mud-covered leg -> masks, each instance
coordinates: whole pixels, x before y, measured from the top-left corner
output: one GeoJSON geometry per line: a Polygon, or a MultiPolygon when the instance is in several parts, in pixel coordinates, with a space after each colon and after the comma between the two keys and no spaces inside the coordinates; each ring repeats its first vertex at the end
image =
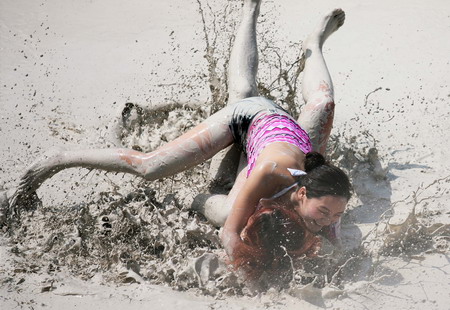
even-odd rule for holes
{"type": "Polygon", "coordinates": [[[322,51],[323,44],[329,36],[343,25],[345,18],[345,13],[340,9],[335,9],[324,17],[316,28],[303,43],[303,48],[306,60],[303,73],[302,94],[306,104],[301,113],[298,120],[301,126],[307,131],[311,138],[314,150],[324,154],[326,150],[327,142],[332,128],[334,113],[334,96],[332,80],[325,62],[322,51]]]}
{"type": "Polygon", "coordinates": [[[228,195],[216,194],[201,194],[196,197],[193,202],[191,208],[196,211],[204,215],[210,223],[214,225],[219,227],[223,227],[228,216],[231,210],[233,204],[237,196],[240,191],[246,180],[247,169],[243,169],[239,174],[231,190],[228,195]]]}
{"type": "Polygon", "coordinates": [[[130,173],[144,178],[151,181],[169,176],[178,173],[194,166],[210,158],[219,151],[232,143],[233,138],[228,127],[230,116],[230,109],[225,108],[183,135],[150,153],[144,153],[128,149],[112,149],[74,150],[55,149],[45,155],[30,166],[21,178],[18,186],[10,201],[11,208],[24,201],[34,193],[44,181],[48,179],[61,170],[73,167],[81,167],[114,172],[130,173]]]}
{"type": "MultiPolygon", "coordinates": [[[[241,19],[231,53],[228,71],[229,81],[229,96],[228,105],[246,97],[258,96],[256,78],[258,66],[258,56],[256,36],[256,25],[260,7],[261,0],[244,0],[241,19]]],[[[210,168],[210,179],[218,186],[230,188],[235,179],[239,161],[240,153],[236,146],[232,146],[213,157],[210,168]]]]}
{"type": "Polygon", "coordinates": [[[258,65],[258,56],[256,32],[256,25],[260,10],[261,0],[244,0],[242,11],[242,18],[237,31],[230,58],[228,71],[229,77],[229,98],[228,105],[242,99],[258,95],[256,80],[258,65]]]}

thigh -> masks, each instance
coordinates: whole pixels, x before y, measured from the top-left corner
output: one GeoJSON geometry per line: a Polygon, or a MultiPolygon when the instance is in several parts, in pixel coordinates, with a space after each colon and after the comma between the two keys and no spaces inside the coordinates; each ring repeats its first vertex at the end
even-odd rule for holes
{"type": "Polygon", "coordinates": [[[145,169],[145,178],[150,179],[166,177],[190,168],[209,159],[221,150],[232,144],[234,139],[230,129],[231,111],[228,107],[213,115],[202,123],[198,125],[181,136],[150,153],[145,154],[142,158],[138,158],[145,169]]]}

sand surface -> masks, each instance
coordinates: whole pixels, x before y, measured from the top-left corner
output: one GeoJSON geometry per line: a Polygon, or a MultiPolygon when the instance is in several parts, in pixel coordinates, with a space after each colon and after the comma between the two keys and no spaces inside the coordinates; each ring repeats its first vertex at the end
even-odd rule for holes
{"type": "MultiPolygon", "coordinates": [[[[216,230],[186,209],[194,195],[205,190],[208,163],[163,182],[146,183],[129,176],[76,169],[64,171],[45,183],[37,193],[43,202],[35,212],[26,212],[16,236],[3,235],[0,240],[0,309],[143,309],[321,309],[447,309],[450,302],[449,226],[450,170],[449,148],[450,116],[450,2],[442,0],[413,1],[301,1],[286,0],[263,2],[258,32],[261,60],[259,82],[288,109],[303,101],[287,96],[288,87],[301,87],[290,65],[296,68],[301,42],[324,13],[335,7],[344,8],[347,16],[345,25],[327,41],[324,51],[335,85],[336,113],[330,155],[338,165],[350,172],[356,190],[343,221],[344,252],[341,256],[340,271],[330,283],[293,283],[289,289],[254,295],[216,263],[221,256],[216,230]],[[284,68],[291,80],[277,79],[284,68]]],[[[150,150],[171,139],[200,121],[223,103],[226,95],[226,78],[224,70],[229,51],[229,39],[239,18],[239,1],[198,0],[151,1],[83,0],[51,0],[45,1],[3,0],[0,4],[0,182],[5,191],[13,189],[23,170],[51,147],[84,148],[124,146],[150,150]],[[116,128],[126,102],[137,104],[143,109],[132,109],[123,128],[116,128]],[[151,110],[169,103],[172,111],[154,115],[151,110]]],[[[317,279],[327,282],[334,275],[317,272],[317,279]]]]}

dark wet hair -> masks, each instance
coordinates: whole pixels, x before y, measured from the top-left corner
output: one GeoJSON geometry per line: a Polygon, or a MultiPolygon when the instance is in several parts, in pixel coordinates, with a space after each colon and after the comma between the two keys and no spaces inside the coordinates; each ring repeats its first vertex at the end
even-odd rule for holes
{"type": "Polygon", "coordinates": [[[305,167],[306,175],[299,177],[298,185],[306,188],[306,196],[309,198],[318,198],[329,195],[334,196],[345,197],[348,201],[351,197],[352,193],[352,187],[348,177],[344,171],[326,161],[322,154],[316,152],[311,152],[306,154],[305,167]]]}
{"type": "Polygon", "coordinates": [[[289,273],[292,258],[304,256],[315,256],[320,247],[320,239],[312,233],[308,231],[301,218],[296,211],[277,205],[264,207],[260,206],[256,211],[249,219],[246,226],[241,234],[242,243],[238,244],[233,254],[233,261],[231,262],[235,268],[243,270],[247,276],[249,280],[257,280],[264,273],[270,274],[274,281],[280,280],[283,281],[289,273]]]}

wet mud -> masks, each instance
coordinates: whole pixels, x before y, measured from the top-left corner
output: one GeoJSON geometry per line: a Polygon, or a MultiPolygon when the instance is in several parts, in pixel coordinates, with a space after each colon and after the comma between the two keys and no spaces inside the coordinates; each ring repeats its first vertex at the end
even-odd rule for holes
{"type": "MultiPolygon", "coordinates": [[[[89,199],[82,201],[66,201],[62,204],[42,204],[35,198],[33,210],[23,211],[19,222],[13,231],[7,231],[6,218],[6,198],[2,198],[0,221],[16,261],[5,277],[18,279],[25,273],[43,273],[50,277],[59,271],[65,270],[82,279],[92,279],[100,274],[105,282],[122,283],[148,283],[166,285],[178,290],[190,290],[217,297],[232,295],[255,295],[255,290],[224,264],[224,254],[218,238],[219,230],[189,208],[195,195],[208,191],[207,162],[168,179],[152,182],[138,181],[134,189],[125,194],[111,186],[111,190],[99,192],[93,189],[89,199]]],[[[354,128],[363,124],[363,115],[374,106],[362,104],[361,118],[333,129],[328,150],[330,160],[348,172],[354,185],[354,196],[343,219],[343,249],[336,249],[324,240],[323,252],[315,259],[302,259],[297,268],[293,268],[288,282],[281,285],[283,293],[306,300],[317,306],[325,306],[327,300],[367,288],[368,283],[396,278],[395,272],[386,269],[383,263],[392,258],[419,259],[434,253],[449,253],[450,226],[435,219],[443,213],[427,211],[427,205],[435,203],[433,198],[449,195],[450,175],[412,190],[401,200],[392,202],[391,173],[392,165],[378,155],[387,151],[368,129],[355,133],[354,128]]],[[[182,102],[170,97],[167,103],[155,105],[141,102],[125,103],[109,128],[115,145],[146,152],[153,150],[185,132],[225,105],[227,98],[227,78],[226,69],[235,27],[239,14],[239,2],[229,2],[225,10],[209,6],[206,1],[198,1],[199,11],[204,27],[199,35],[205,42],[204,52],[209,72],[194,87],[204,87],[206,81],[211,93],[208,103],[182,102]]],[[[275,45],[277,32],[266,24],[275,17],[269,14],[262,19],[260,38],[261,61],[258,85],[261,95],[273,99],[297,117],[302,104],[297,92],[300,87],[299,76],[302,70],[301,42],[275,45]]],[[[261,281],[267,289],[275,284],[262,274],[261,281]]],[[[49,285],[44,288],[50,291],[53,286],[49,285]]]]}

